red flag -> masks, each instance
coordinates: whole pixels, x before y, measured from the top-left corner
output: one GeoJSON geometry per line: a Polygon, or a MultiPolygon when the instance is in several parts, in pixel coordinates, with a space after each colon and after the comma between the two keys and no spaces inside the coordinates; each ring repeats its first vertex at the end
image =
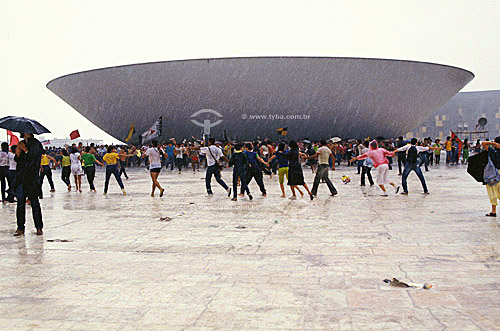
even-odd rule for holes
{"type": "Polygon", "coordinates": [[[75,130],[71,132],[70,135],[71,140],[73,140],[79,137],[80,137],[79,131],[77,130],[75,130]]]}
{"type": "Polygon", "coordinates": [[[7,130],[7,134],[10,139],[9,147],[10,146],[17,145],[19,142],[19,138],[11,131],[7,130]]]}
{"type": "Polygon", "coordinates": [[[451,140],[453,141],[455,139],[457,140],[459,144],[458,151],[458,157],[459,159],[461,154],[463,142],[461,140],[452,130],[451,132],[451,140]]]}

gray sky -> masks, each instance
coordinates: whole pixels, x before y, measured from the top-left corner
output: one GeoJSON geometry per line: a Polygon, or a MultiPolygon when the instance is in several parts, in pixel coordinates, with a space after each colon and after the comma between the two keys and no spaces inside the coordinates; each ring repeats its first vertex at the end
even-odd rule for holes
{"type": "MultiPolygon", "coordinates": [[[[44,87],[48,81],[61,75],[103,67],[153,61],[213,57],[254,56],[331,56],[370,57],[424,61],[457,66],[472,71],[476,77],[463,91],[500,89],[500,1],[477,0],[361,1],[350,0],[340,1],[258,1],[162,1],[48,0],[44,1],[0,0],[0,92],[0,117],[11,115],[26,116],[37,119],[49,128],[56,137],[67,137],[72,130],[79,129],[83,138],[97,138],[112,142],[112,138],[90,123],[44,87]]],[[[5,131],[1,130],[0,140],[5,140],[5,131]]]]}

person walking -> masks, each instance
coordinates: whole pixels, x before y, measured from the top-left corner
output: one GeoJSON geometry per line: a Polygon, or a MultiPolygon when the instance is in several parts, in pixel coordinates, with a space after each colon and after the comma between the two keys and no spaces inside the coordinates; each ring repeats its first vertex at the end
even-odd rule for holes
{"type": "Polygon", "coordinates": [[[61,179],[67,186],[67,190],[71,192],[70,174],[71,176],[71,160],[66,149],[62,149],[61,151],[62,157],[60,162],[61,168],[61,179]]]}
{"type": "Polygon", "coordinates": [[[17,144],[15,161],[17,162],[17,173],[15,185],[16,189],[17,205],[16,213],[17,223],[17,229],[13,236],[22,236],[25,232],[25,227],[26,197],[30,202],[37,235],[43,235],[43,222],[41,208],[39,198],[41,191],[39,183],[39,172],[43,148],[41,143],[30,133],[22,133],[21,136],[25,139],[17,144]]]}
{"type": "Polygon", "coordinates": [[[162,167],[161,162],[161,156],[164,156],[164,151],[158,148],[158,140],[151,140],[152,147],[149,147],[143,155],[143,157],[148,157],[149,163],[149,168],[150,174],[152,181],[152,188],[151,197],[154,197],[156,188],[158,188],[160,192],[160,197],[162,197],[165,191],[160,184],[158,180],[159,175],[162,167]]]}
{"type": "Polygon", "coordinates": [[[229,162],[229,166],[233,166],[233,176],[232,180],[233,184],[233,196],[232,201],[237,201],[237,190],[238,178],[241,186],[241,193],[246,193],[251,201],[253,198],[246,183],[246,172],[247,160],[246,155],[243,151],[243,144],[237,143],[235,146],[234,151],[231,155],[229,162]]]}
{"type": "MultiPolygon", "coordinates": [[[[372,187],[374,184],[371,173],[371,169],[373,166],[373,162],[369,157],[362,161],[364,161],[362,168],[361,177],[361,182],[360,186],[365,186],[365,177],[368,177],[369,182],[372,187]]],[[[363,154],[369,151],[369,142],[365,141],[363,144],[365,148],[361,150],[361,154],[363,154]]],[[[399,161],[399,155],[398,157],[398,163],[399,161]]]]}
{"type": "Polygon", "coordinates": [[[184,152],[184,148],[179,144],[176,144],[174,149],[175,161],[176,166],[178,169],[178,173],[181,174],[182,169],[184,162],[183,160],[185,151],[184,152]]]}
{"type": "Polygon", "coordinates": [[[465,140],[464,138],[462,149],[462,164],[466,164],[468,163],[469,153],[470,145],[467,138],[465,140]]]}
{"type": "Polygon", "coordinates": [[[448,136],[446,142],[445,141],[446,159],[446,164],[452,163],[452,143],[451,138],[452,137],[448,136]]]}
{"type": "Polygon", "coordinates": [[[394,155],[394,152],[390,152],[383,148],[379,148],[377,140],[372,140],[369,145],[369,150],[361,155],[357,157],[352,158],[351,161],[352,163],[354,160],[370,158],[373,162],[374,166],[377,170],[377,183],[382,191],[381,196],[388,196],[387,191],[385,187],[386,184],[389,184],[395,188],[395,193],[398,193],[400,187],[393,182],[389,180],[389,161],[386,156],[394,155]]]}
{"type": "Polygon", "coordinates": [[[129,178],[127,172],[126,174],[127,158],[128,158],[134,155],[130,154],[128,154],[128,152],[124,146],[122,149],[121,147],[119,154],[118,153],[119,158],[119,162],[120,168],[119,172],[120,178],[123,173],[127,181],[129,178]]]}
{"type": "Polygon", "coordinates": [[[167,171],[170,164],[171,170],[172,171],[173,171],[175,163],[174,147],[172,141],[169,141],[168,145],[165,149],[166,155],[166,164],[165,166],[167,171]]]}
{"type": "MultiPolygon", "coordinates": [[[[421,151],[423,152],[418,152],[418,157],[419,161],[420,161],[418,166],[421,167],[423,164],[427,173],[429,170],[428,166],[429,162],[428,157],[428,152],[426,151],[421,151]]],[[[427,139],[424,139],[424,141],[419,143],[420,147],[427,147],[427,139]]]]}
{"type": "Polygon", "coordinates": [[[81,187],[81,176],[83,175],[83,171],[81,163],[81,155],[77,147],[72,147],[70,156],[71,168],[71,173],[73,174],[75,182],[75,187],[76,191],[81,193],[82,192],[81,187]]]}
{"type": "Polygon", "coordinates": [[[325,140],[320,140],[320,147],[317,152],[313,155],[306,157],[309,159],[318,159],[318,168],[314,179],[313,186],[311,191],[312,195],[316,197],[320,182],[321,181],[325,181],[330,191],[330,195],[333,196],[337,195],[338,193],[336,189],[330,180],[328,175],[329,169],[329,159],[333,159],[333,155],[325,140]]]}
{"type": "Polygon", "coordinates": [[[7,178],[9,167],[9,148],[8,143],[4,142],[2,144],[1,142],[0,159],[0,174],[1,192],[2,203],[7,203],[6,193],[7,189],[7,178]]]}
{"type": "MultiPolygon", "coordinates": [[[[285,176],[288,182],[288,176],[289,166],[288,157],[289,151],[285,150],[286,144],[280,141],[277,152],[270,158],[268,162],[271,163],[275,159],[277,160],[278,170],[278,176],[280,188],[282,193],[281,198],[286,198],[285,190],[284,186],[284,182],[285,176]]],[[[303,197],[304,194],[298,186],[296,188],[303,197]]]]}
{"type": "MultiPolygon", "coordinates": [[[[265,167],[261,167],[260,164],[264,164],[267,168],[270,164],[268,163],[254,151],[254,147],[258,144],[253,145],[252,143],[247,143],[245,146],[245,153],[247,161],[246,180],[246,185],[249,185],[253,178],[256,182],[261,192],[262,196],[267,196],[267,192],[263,180],[263,169],[267,169],[265,167]]],[[[240,195],[243,195],[243,191],[240,189],[240,195]]]]}
{"type": "Polygon", "coordinates": [[[196,173],[196,169],[197,169],[199,173],[200,165],[199,152],[196,148],[195,150],[193,143],[189,143],[187,148],[186,149],[188,156],[190,160],[193,171],[193,173],[196,173]]]}
{"type": "Polygon", "coordinates": [[[206,189],[209,196],[212,196],[213,194],[211,187],[211,179],[213,175],[217,182],[221,186],[227,191],[228,197],[231,195],[231,190],[221,178],[221,167],[220,160],[222,159],[228,162],[227,158],[223,154],[220,148],[215,145],[215,138],[212,137],[208,139],[208,146],[200,147],[200,152],[205,155],[207,161],[207,165],[205,179],[206,189]]]}
{"type": "Polygon", "coordinates": [[[117,163],[119,156],[116,152],[116,147],[112,146],[108,146],[107,153],[103,156],[103,160],[106,164],[105,184],[104,187],[104,195],[107,195],[109,185],[109,181],[112,174],[115,178],[122,191],[123,195],[127,195],[122,181],[119,174],[117,163]]]}
{"type": "MultiPolygon", "coordinates": [[[[402,174],[402,168],[403,168],[406,161],[405,159],[406,153],[402,152],[397,152],[396,155],[397,155],[398,163],[398,167],[399,171],[398,175],[401,176],[402,174]]],[[[400,148],[406,145],[406,143],[403,139],[403,136],[399,136],[397,141],[396,144],[396,148],[400,148]]]]}
{"type": "Polygon", "coordinates": [[[17,164],[15,160],[15,154],[17,146],[18,145],[14,145],[10,147],[10,151],[8,154],[9,165],[9,169],[7,175],[7,179],[9,187],[8,186],[7,195],[7,202],[14,203],[15,201],[15,190],[16,170],[17,164]]]}
{"type": "MultiPolygon", "coordinates": [[[[494,141],[483,141],[481,144],[483,150],[487,150],[488,154],[489,161],[490,159],[498,172],[500,168],[500,136],[494,139],[494,141]]],[[[491,212],[484,216],[491,217],[496,217],[496,212],[498,201],[500,198],[500,182],[490,185],[486,183],[486,188],[491,205],[491,212]]]]}
{"type": "Polygon", "coordinates": [[[434,147],[433,154],[434,152],[435,164],[438,165],[440,164],[440,158],[442,147],[441,142],[440,144],[440,139],[436,139],[432,147],[434,147]]]}
{"type": "MultiPolygon", "coordinates": [[[[42,149],[41,166],[39,179],[40,177],[40,187],[43,189],[43,185],[44,177],[47,177],[50,187],[50,192],[55,192],[55,189],[52,177],[52,171],[50,166],[50,162],[53,162],[53,167],[55,170],[56,161],[54,158],[46,153],[46,150],[42,149]]],[[[43,190],[42,191],[42,197],[43,195],[43,190]]]]}
{"type": "Polygon", "coordinates": [[[289,174],[287,185],[291,186],[292,193],[292,197],[289,198],[292,200],[296,200],[295,190],[300,184],[305,188],[309,195],[311,200],[315,199],[313,194],[312,194],[304,180],[300,159],[301,157],[304,158],[308,156],[300,152],[298,145],[296,141],[292,140],[289,143],[290,151],[287,155],[289,163],[289,174]]]}
{"type": "Polygon", "coordinates": [[[84,152],[81,157],[83,164],[83,169],[90,187],[90,191],[92,192],[96,192],[95,185],[94,187],[94,182],[96,170],[95,165],[96,163],[103,167],[103,163],[102,163],[96,159],[94,154],[91,153],[91,147],[87,146],[86,146],[84,150],[84,152]]]}

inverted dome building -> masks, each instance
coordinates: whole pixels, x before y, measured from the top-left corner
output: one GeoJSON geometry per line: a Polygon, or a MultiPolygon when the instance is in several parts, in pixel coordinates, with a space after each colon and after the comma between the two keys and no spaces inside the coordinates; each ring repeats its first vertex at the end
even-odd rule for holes
{"type": "Polygon", "coordinates": [[[46,85],[49,89],[93,123],[120,141],[127,136],[130,126],[134,124],[137,132],[136,139],[162,115],[164,141],[171,137],[184,138],[201,135],[203,128],[198,124],[222,121],[211,129],[211,136],[222,137],[225,130],[230,139],[252,139],[258,136],[275,138],[277,128],[288,127],[288,138],[327,138],[331,136],[350,137],[384,136],[393,137],[411,131],[464,87],[474,76],[471,72],[451,66],[411,61],[375,59],[316,57],[245,57],[171,61],[137,64],[99,69],[71,74],[54,79],[46,85]],[[208,114],[204,109],[216,111],[208,114]]]}

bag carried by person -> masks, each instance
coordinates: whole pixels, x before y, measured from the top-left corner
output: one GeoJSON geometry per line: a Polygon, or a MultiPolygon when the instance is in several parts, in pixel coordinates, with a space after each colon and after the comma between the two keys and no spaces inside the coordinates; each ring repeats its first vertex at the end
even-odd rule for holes
{"type": "Polygon", "coordinates": [[[416,147],[415,146],[411,146],[408,150],[406,161],[411,164],[416,164],[418,161],[418,152],[416,147]]]}
{"type": "Polygon", "coordinates": [[[210,147],[212,146],[208,146],[208,149],[210,154],[214,160],[215,162],[216,168],[217,168],[219,172],[223,169],[223,167],[220,163],[214,156],[212,153],[211,149],[210,147]]]}
{"type": "Polygon", "coordinates": [[[500,173],[493,163],[490,157],[489,156],[488,161],[488,162],[484,169],[484,173],[483,178],[484,178],[484,182],[489,185],[492,186],[500,182],[500,173]]]}

